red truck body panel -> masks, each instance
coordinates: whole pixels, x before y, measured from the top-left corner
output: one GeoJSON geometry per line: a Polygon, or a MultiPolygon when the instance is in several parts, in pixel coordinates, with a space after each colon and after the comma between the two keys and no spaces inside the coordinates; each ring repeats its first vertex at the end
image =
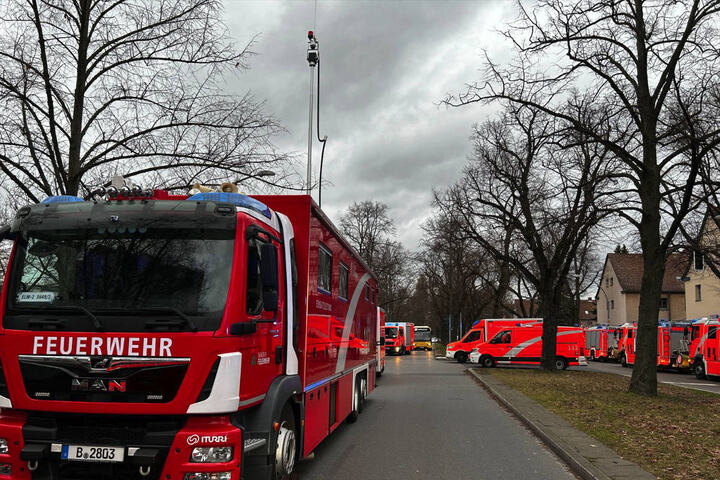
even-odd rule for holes
{"type": "Polygon", "coordinates": [[[446,348],[446,357],[458,360],[462,360],[464,355],[466,360],[474,347],[482,343],[488,342],[497,332],[504,328],[514,326],[528,324],[539,324],[543,320],[539,318],[516,318],[514,319],[482,319],[476,322],[470,330],[465,334],[461,340],[449,343],[446,348]]]}

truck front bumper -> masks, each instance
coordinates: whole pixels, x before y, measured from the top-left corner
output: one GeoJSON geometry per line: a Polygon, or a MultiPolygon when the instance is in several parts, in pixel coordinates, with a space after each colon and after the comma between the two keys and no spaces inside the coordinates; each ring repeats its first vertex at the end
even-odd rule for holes
{"type": "Polygon", "coordinates": [[[219,480],[239,480],[244,448],[242,430],[232,425],[228,416],[204,416],[181,418],[167,418],[157,417],[150,419],[118,415],[113,417],[87,414],[56,416],[44,414],[33,414],[12,410],[3,410],[0,416],[0,437],[8,440],[8,452],[0,455],[0,472],[11,471],[8,476],[0,475],[0,479],[9,478],[16,480],[57,480],[67,478],[121,478],[125,480],[156,480],[168,478],[182,480],[190,473],[214,473],[219,480]],[[67,452],[72,445],[98,447],[120,447],[124,453],[122,461],[67,460],[67,452]],[[232,454],[228,461],[217,463],[204,463],[191,461],[194,448],[232,447],[232,454]]]}

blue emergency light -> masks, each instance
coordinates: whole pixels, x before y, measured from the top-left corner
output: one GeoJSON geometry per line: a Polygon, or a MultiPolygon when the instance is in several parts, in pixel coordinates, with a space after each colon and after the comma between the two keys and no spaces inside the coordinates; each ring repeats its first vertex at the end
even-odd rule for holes
{"type": "Polygon", "coordinates": [[[271,219],[272,215],[270,209],[263,203],[257,200],[242,194],[225,192],[201,192],[193,195],[186,200],[191,201],[210,201],[218,203],[226,203],[253,210],[271,219]]]}
{"type": "Polygon", "coordinates": [[[44,199],[41,203],[44,204],[54,204],[71,203],[84,202],[83,199],[76,196],[68,195],[59,195],[57,196],[51,196],[44,199]]]}

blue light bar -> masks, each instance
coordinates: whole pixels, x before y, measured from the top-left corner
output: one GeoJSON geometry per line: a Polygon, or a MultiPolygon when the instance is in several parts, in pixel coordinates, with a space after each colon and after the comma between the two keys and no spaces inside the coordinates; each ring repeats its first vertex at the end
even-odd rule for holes
{"type": "Polygon", "coordinates": [[[186,200],[191,201],[210,201],[220,203],[227,203],[253,210],[258,212],[270,219],[273,218],[270,209],[263,203],[257,200],[242,194],[237,193],[215,192],[204,192],[193,195],[186,200]]]}
{"type": "Polygon", "coordinates": [[[52,204],[71,203],[84,202],[83,199],[76,196],[68,195],[59,195],[57,196],[53,196],[45,198],[41,203],[44,204],[52,204]]]}

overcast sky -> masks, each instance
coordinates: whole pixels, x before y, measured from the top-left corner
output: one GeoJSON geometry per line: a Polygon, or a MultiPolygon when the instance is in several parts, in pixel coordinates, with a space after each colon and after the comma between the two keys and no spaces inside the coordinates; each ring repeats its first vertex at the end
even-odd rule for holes
{"type": "MultiPolygon", "coordinates": [[[[445,188],[457,180],[472,148],[469,139],[473,122],[485,120],[492,111],[479,105],[455,109],[439,108],[438,103],[446,94],[459,92],[465,83],[477,80],[483,48],[498,57],[507,49],[495,31],[515,16],[515,3],[508,0],[492,1],[398,1],[318,1],[315,19],[315,1],[225,0],[225,15],[231,34],[243,45],[255,34],[260,34],[250,70],[227,88],[240,93],[250,89],[258,98],[267,100],[267,107],[290,132],[274,141],[281,150],[298,153],[306,161],[308,119],[309,69],[306,59],[307,31],[313,28],[320,43],[321,75],[320,134],[328,136],[322,179],[332,182],[323,189],[323,208],[337,224],[341,213],[353,202],[370,199],[387,204],[398,228],[398,239],[411,249],[418,248],[422,233],[419,225],[429,216],[432,188],[445,188]]],[[[316,141],[313,148],[313,163],[317,176],[321,145],[316,141]]]]}

